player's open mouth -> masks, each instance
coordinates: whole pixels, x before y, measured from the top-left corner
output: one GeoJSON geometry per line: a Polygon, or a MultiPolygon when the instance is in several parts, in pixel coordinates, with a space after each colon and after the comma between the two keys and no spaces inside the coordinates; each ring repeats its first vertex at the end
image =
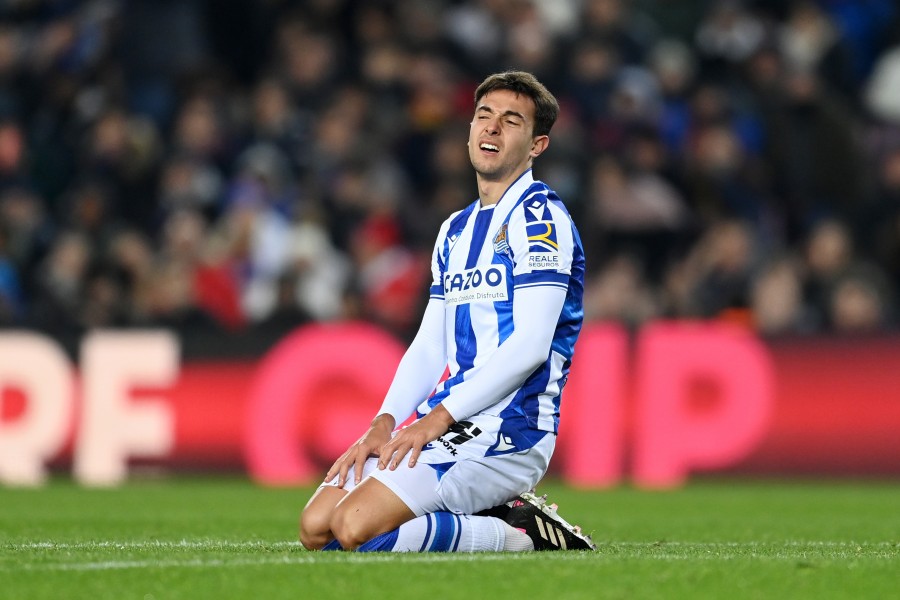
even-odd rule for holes
{"type": "Polygon", "coordinates": [[[491,153],[499,153],[499,147],[493,144],[487,143],[481,143],[479,147],[482,151],[485,151],[491,153]]]}

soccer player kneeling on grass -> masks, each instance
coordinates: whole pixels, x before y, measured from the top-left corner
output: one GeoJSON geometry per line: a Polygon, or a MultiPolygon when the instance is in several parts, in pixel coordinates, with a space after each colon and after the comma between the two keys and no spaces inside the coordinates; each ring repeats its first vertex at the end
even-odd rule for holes
{"type": "Polygon", "coordinates": [[[512,71],[489,76],[477,89],[467,148],[476,174],[479,199],[451,216],[441,226],[433,252],[430,298],[417,334],[402,359],[382,406],[367,431],[335,462],[300,517],[300,539],[305,548],[371,551],[505,551],[594,548],[591,540],[556,514],[555,507],[530,492],[546,472],[556,442],[561,396],[582,322],[584,251],[573,221],[556,193],[532,176],[532,162],[548,147],[550,130],[560,111],[555,97],[530,73],[512,71]],[[394,429],[415,412],[415,420],[405,428],[394,429]],[[449,378],[439,381],[448,366],[449,378]]]}

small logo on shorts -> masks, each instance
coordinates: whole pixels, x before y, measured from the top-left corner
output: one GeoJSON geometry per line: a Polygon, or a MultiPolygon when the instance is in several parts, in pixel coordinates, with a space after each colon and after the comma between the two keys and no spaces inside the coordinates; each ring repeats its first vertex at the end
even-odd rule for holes
{"type": "Polygon", "coordinates": [[[454,446],[462,444],[478,436],[483,431],[475,426],[469,421],[459,421],[450,426],[446,435],[456,434],[448,439],[443,436],[438,437],[436,441],[443,445],[446,450],[453,456],[457,456],[457,451],[454,446]]]}
{"type": "Polygon", "coordinates": [[[516,448],[512,441],[510,437],[501,433],[502,434],[498,434],[498,440],[496,445],[493,450],[496,452],[504,452],[510,450],[512,450],[516,448]]]}
{"type": "Polygon", "coordinates": [[[481,429],[475,426],[469,421],[459,421],[450,426],[447,433],[451,433],[458,434],[448,440],[450,443],[459,445],[476,437],[481,433],[481,429]]]}

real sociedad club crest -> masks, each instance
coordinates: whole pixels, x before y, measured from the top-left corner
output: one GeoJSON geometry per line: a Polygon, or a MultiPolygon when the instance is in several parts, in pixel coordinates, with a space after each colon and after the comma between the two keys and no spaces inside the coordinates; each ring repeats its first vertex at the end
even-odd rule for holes
{"type": "Polygon", "coordinates": [[[504,223],[499,230],[493,239],[493,247],[496,254],[509,254],[509,248],[507,236],[508,230],[507,224],[504,223]]]}

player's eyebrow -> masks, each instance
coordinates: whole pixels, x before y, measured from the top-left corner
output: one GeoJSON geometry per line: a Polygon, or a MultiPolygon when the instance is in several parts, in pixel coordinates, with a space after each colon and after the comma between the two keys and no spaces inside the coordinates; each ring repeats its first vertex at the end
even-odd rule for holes
{"type": "MultiPolygon", "coordinates": [[[[522,114],[516,111],[511,110],[507,110],[500,114],[503,116],[511,116],[519,118],[523,121],[527,121],[526,117],[522,114]]],[[[486,104],[482,104],[477,107],[476,112],[488,112],[495,115],[496,111],[493,108],[486,104]]]]}

